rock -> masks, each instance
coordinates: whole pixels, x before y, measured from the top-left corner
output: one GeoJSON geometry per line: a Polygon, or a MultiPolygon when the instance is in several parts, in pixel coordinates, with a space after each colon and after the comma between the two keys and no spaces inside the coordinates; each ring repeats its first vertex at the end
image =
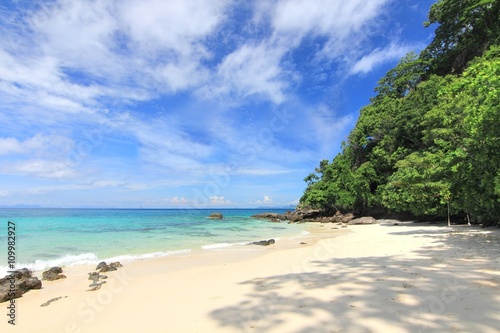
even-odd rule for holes
{"type": "Polygon", "coordinates": [[[371,224],[375,224],[377,223],[376,219],[370,216],[366,217],[364,217],[353,219],[348,222],[349,225],[362,225],[371,224]]]}
{"type": "Polygon", "coordinates": [[[106,266],[107,266],[106,262],[102,261],[103,262],[100,262],[97,266],[95,270],[96,270],[96,271],[101,269],[105,267],[106,266]]]}
{"type": "Polygon", "coordinates": [[[252,245],[268,246],[274,244],[275,244],[275,240],[274,239],[271,239],[267,240],[263,240],[255,242],[249,243],[252,245]]]}
{"type": "Polygon", "coordinates": [[[218,212],[215,212],[211,214],[207,217],[210,219],[223,219],[223,215],[222,214],[218,212]]]}
{"type": "Polygon", "coordinates": [[[288,211],[283,216],[291,222],[299,222],[303,220],[303,215],[298,212],[294,212],[288,211]]]}
{"type": "Polygon", "coordinates": [[[289,211],[288,212],[284,214],[285,218],[293,222],[303,221],[307,219],[308,220],[312,221],[317,219],[321,217],[324,213],[323,211],[314,209],[305,208],[303,209],[297,209],[293,212],[289,211]]]}
{"type": "Polygon", "coordinates": [[[117,269],[116,267],[108,265],[105,266],[100,269],[100,271],[101,273],[113,271],[116,271],[117,269]]]}
{"type": "Polygon", "coordinates": [[[64,272],[63,271],[61,267],[53,267],[48,270],[43,272],[42,275],[42,280],[51,281],[62,279],[66,278],[66,276],[60,273],[64,272]]]}
{"type": "Polygon", "coordinates": [[[339,222],[346,223],[347,223],[353,219],[354,219],[354,215],[351,213],[347,213],[349,214],[342,215],[340,219],[342,220],[339,222]]]}
{"type": "Polygon", "coordinates": [[[41,289],[42,283],[37,277],[33,277],[31,271],[26,268],[23,268],[12,273],[6,276],[0,280],[0,303],[13,299],[21,297],[25,293],[30,290],[35,289],[41,289]]]}
{"type": "Polygon", "coordinates": [[[102,273],[111,271],[115,271],[119,268],[123,267],[123,265],[122,264],[118,262],[110,263],[109,265],[104,262],[100,262],[96,268],[96,270],[101,272],[102,273]]]}
{"type": "Polygon", "coordinates": [[[109,266],[117,268],[120,268],[124,266],[119,262],[112,262],[114,263],[110,263],[109,266]]]}
{"type": "Polygon", "coordinates": [[[283,214],[268,212],[265,213],[257,214],[250,216],[253,218],[261,219],[265,219],[269,220],[273,222],[277,222],[285,220],[287,220],[287,217],[283,214]]]}
{"type": "Polygon", "coordinates": [[[331,222],[338,222],[336,223],[340,222],[340,223],[342,222],[342,218],[344,217],[340,211],[336,211],[336,213],[331,218],[331,222]]]}

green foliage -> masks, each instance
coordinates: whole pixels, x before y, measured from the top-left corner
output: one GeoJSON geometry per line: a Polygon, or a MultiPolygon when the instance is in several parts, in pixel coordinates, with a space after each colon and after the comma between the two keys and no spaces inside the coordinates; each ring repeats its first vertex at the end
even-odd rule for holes
{"type": "Polygon", "coordinates": [[[440,0],[431,7],[429,14],[429,21],[424,25],[440,24],[436,31],[436,35],[433,41],[422,54],[422,58],[427,60],[431,64],[433,73],[440,75],[445,75],[449,73],[461,73],[469,61],[480,55],[491,45],[498,44],[500,36],[500,2],[496,0],[440,0]]]}
{"type": "Polygon", "coordinates": [[[462,1],[440,0],[429,11],[429,24],[439,23],[435,39],[419,57],[410,53],[380,80],[376,89],[377,96],[361,110],[359,119],[341,153],[331,161],[322,161],[316,171],[305,179],[308,185],[300,203],[318,208],[348,210],[357,212],[378,211],[411,214],[417,217],[445,217],[448,205],[456,217],[469,217],[477,223],[497,224],[500,211],[500,57],[499,1],[471,0],[462,1]]]}
{"type": "Polygon", "coordinates": [[[397,212],[408,212],[416,216],[442,216],[446,213],[443,209],[443,205],[449,201],[451,196],[451,187],[449,171],[442,162],[445,157],[441,151],[435,154],[428,152],[416,152],[409,155],[404,159],[396,163],[397,171],[391,175],[388,182],[382,191],[383,203],[386,207],[397,212]]]}

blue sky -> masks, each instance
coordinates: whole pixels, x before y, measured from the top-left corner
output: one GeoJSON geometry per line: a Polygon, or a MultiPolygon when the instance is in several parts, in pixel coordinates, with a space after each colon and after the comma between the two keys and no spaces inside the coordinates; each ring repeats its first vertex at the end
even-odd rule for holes
{"type": "Polygon", "coordinates": [[[422,50],[433,38],[433,27],[425,29],[422,24],[433,1],[387,0],[256,0],[59,0],[53,1],[3,0],[0,9],[0,205],[28,204],[55,207],[151,207],[160,208],[281,206],[297,203],[305,187],[303,180],[323,159],[332,159],[355,124],[360,108],[368,103],[377,81],[408,52],[422,50]]]}

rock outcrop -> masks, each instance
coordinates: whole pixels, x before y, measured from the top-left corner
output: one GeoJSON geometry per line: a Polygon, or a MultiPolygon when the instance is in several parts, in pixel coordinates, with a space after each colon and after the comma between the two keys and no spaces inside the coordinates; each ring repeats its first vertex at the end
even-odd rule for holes
{"type": "Polygon", "coordinates": [[[42,283],[37,277],[33,277],[31,271],[26,268],[23,268],[12,273],[6,276],[0,280],[0,303],[5,302],[9,300],[21,297],[25,293],[30,290],[35,289],[41,289],[42,283]]]}
{"type": "Polygon", "coordinates": [[[48,281],[52,281],[66,278],[66,276],[60,273],[64,272],[63,271],[61,267],[53,267],[48,270],[43,272],[42,275],[42,280],[48,281]]]}
{"type": "Polygon", "coordinates": [[[290,223],[315,222],[326,223],[333,223],[337,222],[346,223],[355,218],[352,213],[343,214],[338,211],[333,214],[330,212],[314,209],[305,209],[298,209],[294,211],[288,211],[283,214],[269,212],[258,214],[252,215],[251,218],[266,219],[272,222],[288,221],[290,223]]]}
{"type": "Polygon", "coordinates": [[[262,213],[253,215],[251,216],[252,218],[261,219],[265,219],[269,220],[273,222],[277,222],[287,220],[288,218],[283,214],[268,212],[264,213],[262,213]]]}
{"type": "Polygon", "coordinates": [[[119,267],[120,268],[124,266],[119,262],[114,262],[109,264],[109,265],[105,262],[103,261],[98,264],[95,270],[100,272],[101,273],[112,271],[116,271],[119,267]]]}
{"type": "Polygon", "coordinates": [[[274,244],[275,244],[275,240],[274,239],[271,239],[267,240],[263,240],[255,242],[249,243],[252,245],[268,246],[274,244]]]}
{"type": "Polygon", "coordinates": [[[119,268],[123,267],[123,265],[119,262],[115,262],[108,264],[107,263],[103,261],[98,264],[96,268],[96,272],[92,272],[88,273],[89,277],[88,280],[92,280],[92,283],[88,286],[92,289],[88,289],[88,291],[95,291],[100,289],[102,285],[106,283],[106,281],[103,281],[99,282],[99,280],[103,280],[109,278],[105,275],[101,275],[100,273],[115,271],[119,268]]]}
{"type": "Polygon", "coordinates": [[[223,219],[223,215],[221,213],[217,212],[214,212],[207,217],[210,219],[219,219],[217,220],[223,219]]]}
{"type": "Polygon", "coordinates": [[[348,223],[350,225],[362,225],[371,224],[375,224],[377,223],[376,219],[370,216],[366,216],[368,217],[363,217],[350,220],[348,223]]]}

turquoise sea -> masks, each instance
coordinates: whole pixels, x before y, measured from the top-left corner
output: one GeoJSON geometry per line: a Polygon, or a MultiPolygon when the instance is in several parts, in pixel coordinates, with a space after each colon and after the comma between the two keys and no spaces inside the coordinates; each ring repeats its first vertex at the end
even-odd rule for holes
{"type": "MultiPolygon", "coordinates": [[[[252,219],[251,215],[269,210],[249,209],[228,209],[216,210],[224,215],[223,220],[213,220],[206,217],[215,210],[197,209],[0,209],[1,226],[0,231],[0,276],[5,276],[7,269],[7,227],[8,221],[14,222],[16,227],[16,268],[27,267],[36,271],[55,266],[62,266],[97,263],[103,260],[134,260],[187,253],[195,251],[209,251],[236,246],[263,239],[277,238],[307,233],[303,224],[272,223],[265,220],[252,219]]],[[[279,214],[286,210],[270,210],[279,214]]]]}

